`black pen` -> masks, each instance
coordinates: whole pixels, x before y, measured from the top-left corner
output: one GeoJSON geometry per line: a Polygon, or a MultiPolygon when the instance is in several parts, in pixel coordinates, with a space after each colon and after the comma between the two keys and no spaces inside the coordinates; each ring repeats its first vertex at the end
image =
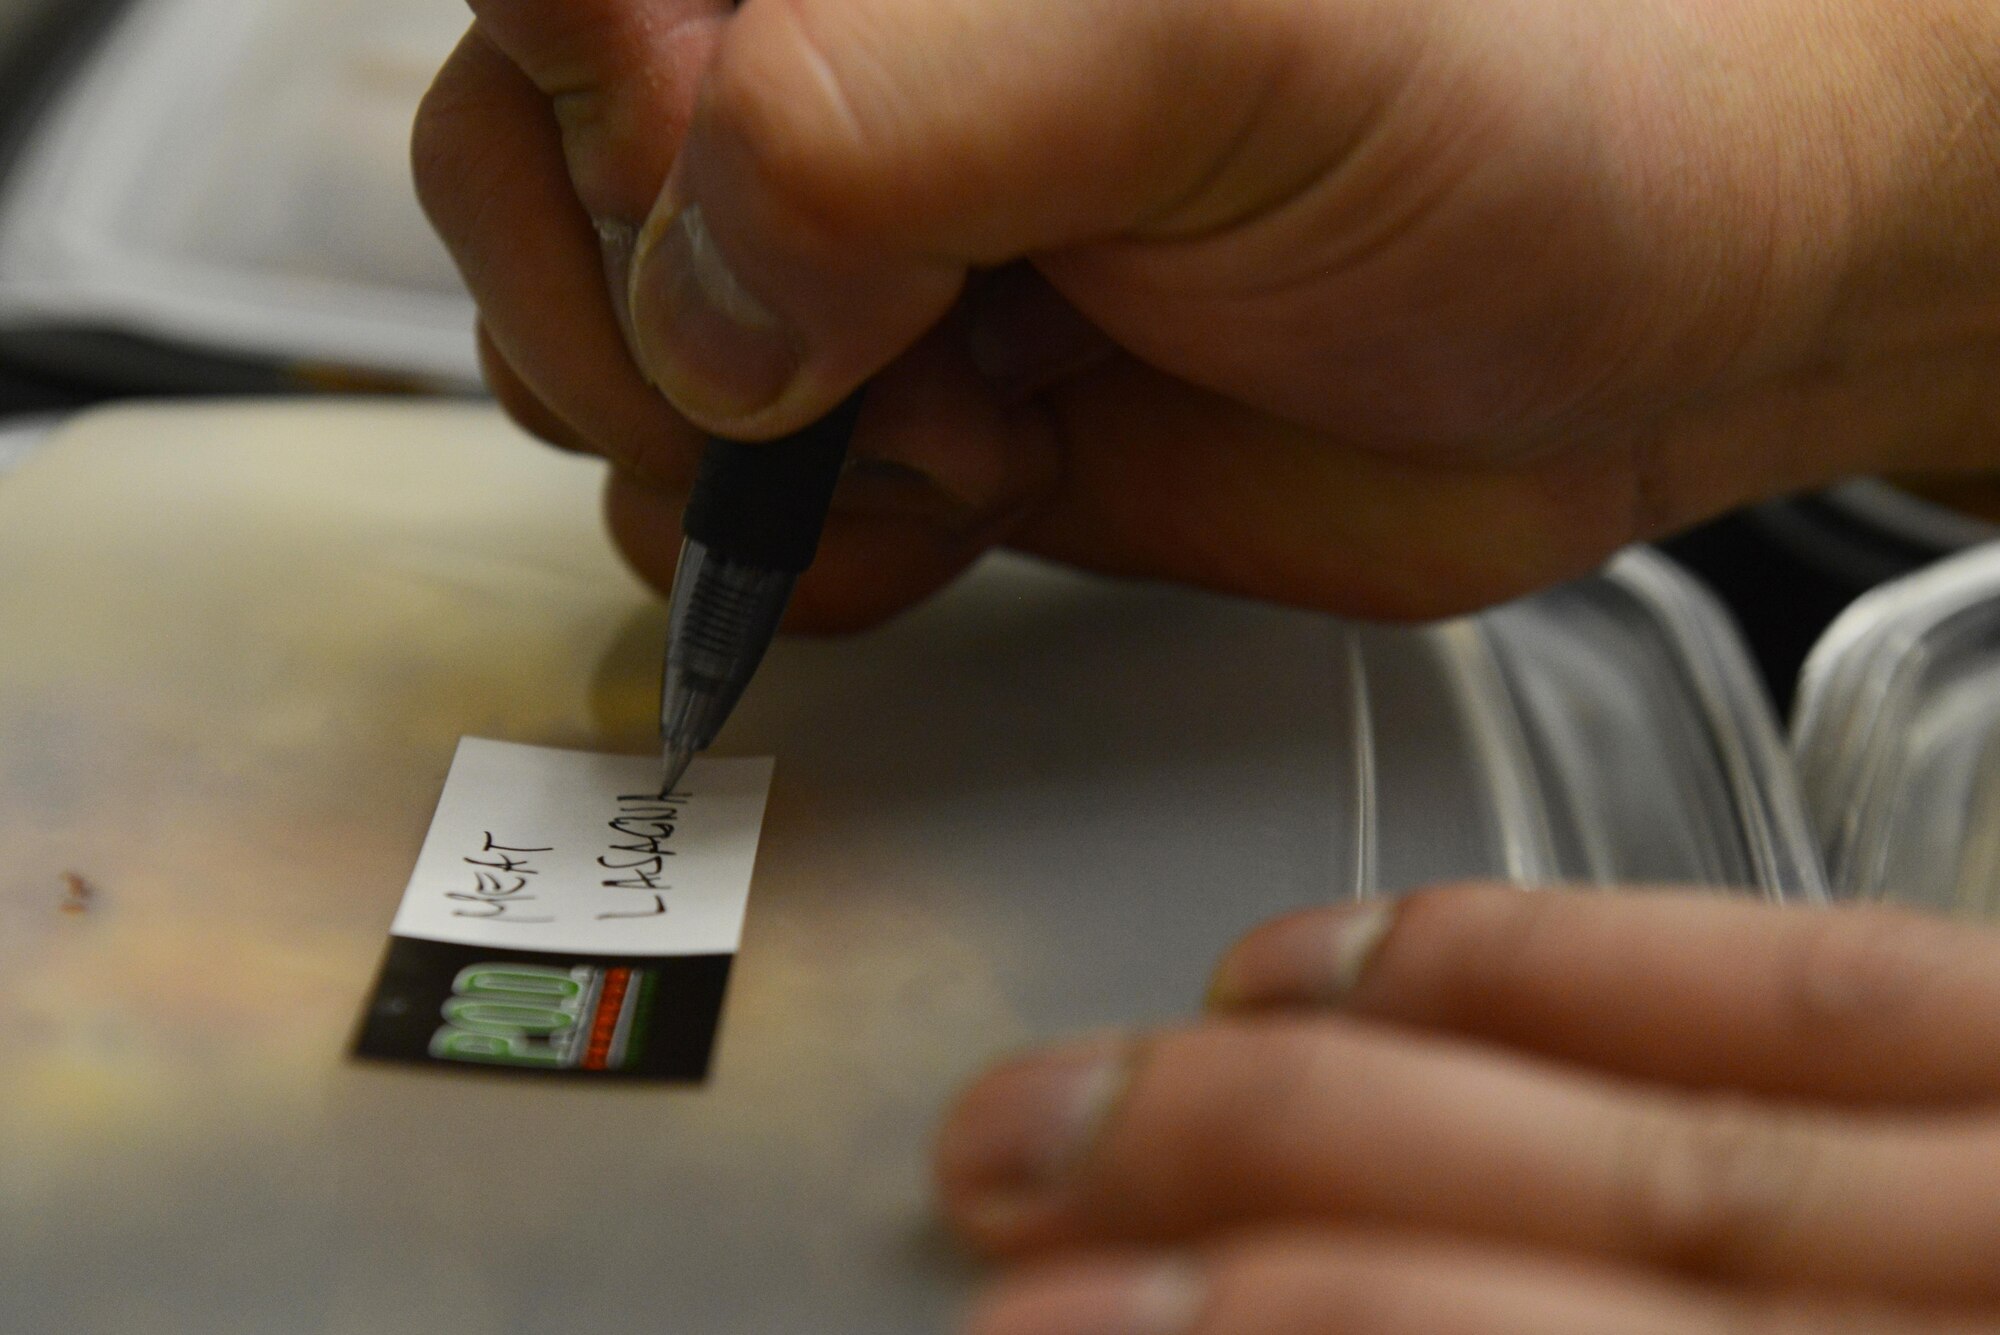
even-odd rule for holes
{"type": "Polygon", "coordinates": [[[679,781],[696,754],[708,748],[733,710],[773,640],[797,580],[815,556],[858,410],[859,390],[826,417],[793,435],[769,442],[740,442],[713,438],[706,445],[683,521],[684,538],[672,586],[661,703],[664,796],[679,781]]]}

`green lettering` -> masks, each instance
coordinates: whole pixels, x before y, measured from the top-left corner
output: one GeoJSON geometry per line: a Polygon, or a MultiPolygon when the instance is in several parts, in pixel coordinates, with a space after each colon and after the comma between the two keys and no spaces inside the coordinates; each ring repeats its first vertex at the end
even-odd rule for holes
{"type": "Polygon", "coordinates": [[[565,1063],[562,1052],[546,1043],[537,1042],[521,1035],[511,1036],[469,1032],[446,1025],[437,1031],[428,1048],[434,1058],[458,1061],[535,1068],[561,1068],[565,1063]]]}

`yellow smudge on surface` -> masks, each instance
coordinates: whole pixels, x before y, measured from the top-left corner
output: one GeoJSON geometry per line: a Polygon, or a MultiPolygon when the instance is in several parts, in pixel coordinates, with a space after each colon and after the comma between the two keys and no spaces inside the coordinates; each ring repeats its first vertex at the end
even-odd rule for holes
{"type": "Polygon", "coordinates": [[[598,465],[537,448],[478,406],[324,404],[118,409],[82,417],[0,491],[0,774],[0,1033],[0,1120],[18,1161],[51,1178],[101,1144],[180,1142],[297,1113],[336,1071],[455,741],[468,732],[559,745],[646,750],[652,727],[643,656],[628,649],[607,680],[600,664],[652,605],[597,533],[598,465]]]}
{"type": "MultiPolygon", "coordinates": [[[[827,1329],[877,1311],[886,1285],[935,1329],[950,1302],[929,1219],[926,1146],[943,1102],[985,1060],[1029,1036],[1016,992],[1029,946],[958,887],[982,871],[948,849],[913,846],[931,816],[920,791],[902,812],[859,812],[803,759],[789,781],[783,755],[817,720],[849,717],[775,673],[734,728],[781,761],[710,1082],[701,1088],[589,1085],[358,1062],[347,1054],[457,739],[466,735],[634,754],[654,748],[662,612],[612,554],[599,522],[600,465],[537,447],[481,406],[313,403],[115,409],[81,418],[0,491],[0,996],[0,1251],[49,1292],[118,1299],[127,1256],[190,1277],[212,1258],[258,1295],[316,1276],[337,1296],[327,1329],[489,1329],[524,1319],[516,1252],[455,1253],[467,1220],[518,1227],[506,1245],[567,1260],[544,1275],[585,1325],[611,1323],[592,1295],[620,1303],[669,1281],[686,1303],[774,1303],[735,1328],[797,1329],[787,1302],[808,1293],[827,1329]],[[85,915],[50,912],[51,891],[72,868],[101,890],[85,915]]],[[[183,1318],[211,1297],[193,1277],[169,1297],[183,1318]]],[[[684,1313],[690,1329],[726,1328],[709,1309],[684,1313]]]]}

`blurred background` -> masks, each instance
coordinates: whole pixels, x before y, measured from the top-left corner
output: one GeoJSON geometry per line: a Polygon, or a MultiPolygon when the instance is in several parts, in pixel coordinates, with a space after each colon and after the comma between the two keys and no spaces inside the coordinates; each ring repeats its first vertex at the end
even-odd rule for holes
{"type": "MultiPolygon", "coordinates": [[[[0,471],[24,455],[51,420],[93,402],[128,396],[368,391],[436,395],[479,394],[470,304],[413,199],[405,157],[408,125],[429,78],[468,21],[462,0],[0,0],[0,471]]],[[[1720,592],[1742,625],[1776,703],[1786,708],[1801,657],[1832,617],[1863,590],[1994,533],[1977,494],[1865,482],[1728,516],[1665,545],[1720,592]]]]}

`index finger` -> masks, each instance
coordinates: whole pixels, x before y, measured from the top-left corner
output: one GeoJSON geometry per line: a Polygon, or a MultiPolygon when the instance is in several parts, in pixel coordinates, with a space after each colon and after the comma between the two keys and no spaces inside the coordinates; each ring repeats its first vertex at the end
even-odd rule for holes
{"type": "Polygon", "coordinates": [[[1612,1072],[1683,1085],[1861,1103],[1948,1103],[1991,1100],[2000,1090],[2000,937],[1987,930],[1886,909],[1798,910],[1698,894],[1602,895],[1464,886],[1358,908],[1310,910],[1257,928],[1225,957],[1214,978],[1213,1001],[1223,1009],[1322,1006],[1487,1041],[1612,1072]]]}
{"type": "Polygon", "coordinates": [[[635,229],[652,207],[685,135],[702,69],[712,53],[727,0],[571,0],[555,5],[526,0],[467,0],[481,30],[549,100],[578,198],[594,218],[635,229]]]}

